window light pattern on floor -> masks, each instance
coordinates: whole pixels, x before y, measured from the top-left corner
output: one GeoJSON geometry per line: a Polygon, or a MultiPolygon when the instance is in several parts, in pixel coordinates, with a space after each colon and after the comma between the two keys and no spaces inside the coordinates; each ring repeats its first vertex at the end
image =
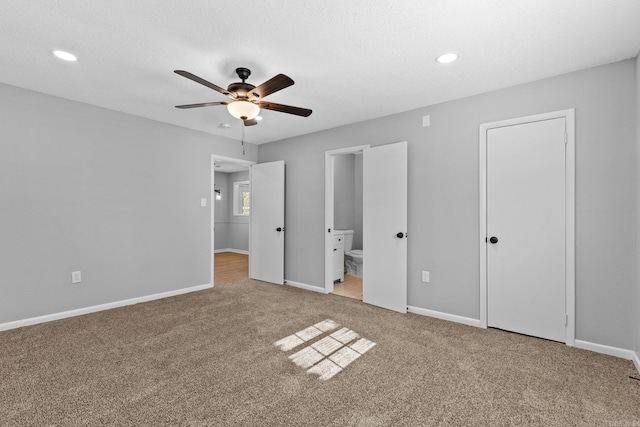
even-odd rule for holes
{"type": "MultiPolygon", "coordinates": [[[[317,374],[320,380],[328,380],[337,374],[376,345],[377,344],[361,336],[356,332],[345,327],[317,340],[292,354],[289,357],[295,364],[310,373],[317,374]]],[[[330,319],[322,321],[275,342],[274,345],[284,352],[292,350],[301,345],[339,328],[339,324],[330,319]]]]}

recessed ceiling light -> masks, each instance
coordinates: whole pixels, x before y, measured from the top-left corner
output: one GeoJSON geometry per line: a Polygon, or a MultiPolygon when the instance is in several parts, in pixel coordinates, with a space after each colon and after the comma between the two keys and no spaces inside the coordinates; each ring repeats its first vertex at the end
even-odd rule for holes
{"type": "Polygon", "coordinates": [[[221,128],[226,129],[231,128],[231,125],[228,123],[222,123],[218,126],[221,128]]]}
{"type": "Polygon", "coordinates": [[[436,58],[436,62],[444,64],[445,63],[449,63],[455,61],[458,57],[459,56],[455,53],[448,53],[440,55],[436,58]]]}
{"type": "Polygon", "coordinates": [[[77,57],[74,55],[68,52],[60,50],[53,50],[52,53],[54,55],[60,59],[67,61],[73,62],[77,61],[77,57]]]}

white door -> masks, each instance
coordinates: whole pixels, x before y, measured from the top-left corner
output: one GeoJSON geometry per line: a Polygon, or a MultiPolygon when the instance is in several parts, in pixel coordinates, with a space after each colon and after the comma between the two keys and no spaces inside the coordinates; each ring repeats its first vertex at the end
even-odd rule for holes
{"type": "Polygon", "coordinates": [[[363,302],[404,313],[407,307],[407,141],[365,149],[363,153],[363,302]]]}
{"type": "Polygon", "coordinates": [[[251,166],[250,179],[251,185],[249,274],[250,278],[278,284],[284,284],[284,234],[285,190],[285,166],[284,161],[275,161],[251,166]]]}
{"type": "Polygon", "coordinates": [[[566,267],[565,254],[566,219],[565,150],[566,119],[562,117],[487,130],[486,159],[487,259],[487,322],[489,326],[557,341],[565,342],[565,271],[566,267]]]}

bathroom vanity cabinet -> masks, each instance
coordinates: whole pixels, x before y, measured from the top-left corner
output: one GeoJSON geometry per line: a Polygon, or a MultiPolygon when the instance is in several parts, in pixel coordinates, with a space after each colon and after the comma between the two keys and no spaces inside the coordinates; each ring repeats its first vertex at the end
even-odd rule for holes
{"type": "Polygon", "coordinates": [[[333,244],[333,282],[337,281],[344,282],[344,239],[343,235],[334,235],[333,244]]]}

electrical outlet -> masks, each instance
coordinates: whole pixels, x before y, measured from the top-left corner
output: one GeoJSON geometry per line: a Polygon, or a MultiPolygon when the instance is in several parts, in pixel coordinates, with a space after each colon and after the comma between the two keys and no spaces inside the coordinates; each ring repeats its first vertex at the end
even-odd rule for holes
{"type": "Polygon", "coordinates": [[[201,207],[206,207],[207,205],[207,199],[205,198],[201,198],[201,207]]]}
{"type": "Polygon", "coordinates": [[[81,281],[81,271],[76,271],[71,273],[71,283],[73,284],[80,283],[81,281]]]}
{"type": "Polygon", "coordinates": [[[430,275],[429,271],[422,271],[422,281],[428,283],[429,283],[430,279],[430,275]]]}

